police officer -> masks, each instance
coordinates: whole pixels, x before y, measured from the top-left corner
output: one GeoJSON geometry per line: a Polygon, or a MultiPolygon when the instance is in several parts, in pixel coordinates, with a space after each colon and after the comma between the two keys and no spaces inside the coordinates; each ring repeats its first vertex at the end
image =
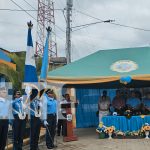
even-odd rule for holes
{"type": "Polygon", "coordinates": [[[24,108],[23,100],[21,96],[21,92],[18,90],[17,90],[15,91],[14,92],[12,106],[12,110],[14,118],[13,125],[13,150],[22,150],[23,143],[23,139],[26,123],[25,113],[24,108]]]}
{"type": "Polygon", "coordinates": [[[150,114],[150,92],[149,92],[145,94],[147,95],[145,96],[147,97],[143,98],[142,103],[143,109],[142,107],[143,114],[148,115],[150,114]]]}
{"type": "Polygon", "coordinates": [[[140,114],[141,100],[140,99],[136,97],[136,95],[135,91],[131,91],[131,97],[127,99],[126,104],[128,109],[131,110],[133,115],[137,115],[140,114]]]}
{"type": "Polygon", "coordinates": [[[53,90],[49,89],[46,91],[46,95],[44,97],[44,102],[43,107],[44,117],[45,121],[44,119],[44,124],[46,127],[46,145],[48,149],[53,149],[55,147],[54,144],[54,139],[56,131],[57,114],[57,101],[54,97],[54,93],[53,90]]]}
{"type": "Polygon", "coordinates": [[[9,111],[10,103],[7,99],[6,96],[7,96],[7,92],[5,87],[0,87],[0,150],[4,150],[6,145],[8,130],[9,115],[9,111]]]}
{"type": "Polygon", "coordinates": [[[42,104],[38,97],[34,95],[36,95],[39,93],[35,93],[39,91],[35,91],[34,89],[33,95],[31,95],[30,100],[31,100],[30,107],[30,118],[31,116],[30,121],[30,150],[38,150],[38,144],[40,132],[41,124],[41,119],[40,121],[41,113],[41,108],[42,104]]]}

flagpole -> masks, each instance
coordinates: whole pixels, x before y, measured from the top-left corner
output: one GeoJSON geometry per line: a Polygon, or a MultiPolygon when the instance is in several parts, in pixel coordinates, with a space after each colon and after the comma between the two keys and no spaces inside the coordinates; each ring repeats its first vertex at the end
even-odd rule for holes
{"type": "Polygon", "coordinates": [[[27,98],[25,103],[27,103],[29,98],[30,98],[30,96],[32,89],[36,89],[38,90],[37,84],[38,80],[37,72],[36,71],[35,56],[34,48],[33,47],[32,32],[33,25],[31,21],[30,21],[28,22],[27,23],[28,28],[27,41],[27,45],[26,56],[25,63],[24,78],[24,85],[26,86],[25,91],[27,95],[27,98]]]}
{"type": "Polygon", "coordinates": [[[40,77],[40,81],[41,81],[45,82],[47,77],[47,74],[49,66],[49,37],[52,30],[52,29],[50,26],[46,28],[47,32],[47,36],[44,48],[43,56],[42,63],[41,72],[40,77]]]}
{"type": "Polygon", "coordinates": [[[46,89],[47,82],[46,84],[46,82],[48,69],[49,67],[49,37],[52,30],[52,29],[50,26],[46,28],[47,32],[47,35],[45,43],[43,55],[42,64],[40,78],[40,82],[43,82],[43,87],[44,89],[42,94],[40,95],[42,96],[46,89]]]}

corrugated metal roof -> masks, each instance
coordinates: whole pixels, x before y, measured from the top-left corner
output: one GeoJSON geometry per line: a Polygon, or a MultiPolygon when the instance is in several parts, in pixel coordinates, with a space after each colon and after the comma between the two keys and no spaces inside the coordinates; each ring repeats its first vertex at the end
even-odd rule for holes
{"type": "Polygon", "coordinates": [[[11,62],[11,58],[9,57],[8,56],[3,50],[0,50],[0,59],[3,60],[8,61],[6,62],[11,62]]]}

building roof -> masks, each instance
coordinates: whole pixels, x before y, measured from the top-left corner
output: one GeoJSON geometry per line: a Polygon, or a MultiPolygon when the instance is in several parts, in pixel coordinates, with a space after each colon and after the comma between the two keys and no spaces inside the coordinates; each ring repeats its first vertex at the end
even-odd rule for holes
{"type": "Polygon", "coordinates": [[[100,50],[88,56],[74,62],[50,72],[48,74],[47,80],[50,82],[60,82],[68,84],[77,84],[92,83],[96,83],[112,81],[118,80],[123,76],[130,76],[133,78],[131,79],[140,80],[150,80],[150,68],[149,70],[150,62],[150,47],[137,47],[135,48],[111,49],[109,50],[100,50]]]}
{"type": "Polygon", "coordinates": [[[5,50],[0,49],[0,59],[8,62],[11,62],[11,58],[5,53],[5,50]]]}

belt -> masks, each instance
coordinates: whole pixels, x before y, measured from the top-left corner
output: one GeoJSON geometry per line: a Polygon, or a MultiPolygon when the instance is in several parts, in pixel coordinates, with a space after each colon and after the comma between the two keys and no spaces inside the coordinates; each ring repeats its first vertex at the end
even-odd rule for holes
{"type": "Polygon", "coordinates": [[[52,114],[47,114],[50,115],[56,116],[56,113],[50,113],[52,114]]]}
{"type": "Polygon", "coordinates": [[[109,109],[102,109],[104,110],[100,109],[100,111],[109,111],[109,109]]]}
{"type": "Polygon", "coordinates": [[[0,116],[0,119],[9,119],[8,116],[0,116]]]}

